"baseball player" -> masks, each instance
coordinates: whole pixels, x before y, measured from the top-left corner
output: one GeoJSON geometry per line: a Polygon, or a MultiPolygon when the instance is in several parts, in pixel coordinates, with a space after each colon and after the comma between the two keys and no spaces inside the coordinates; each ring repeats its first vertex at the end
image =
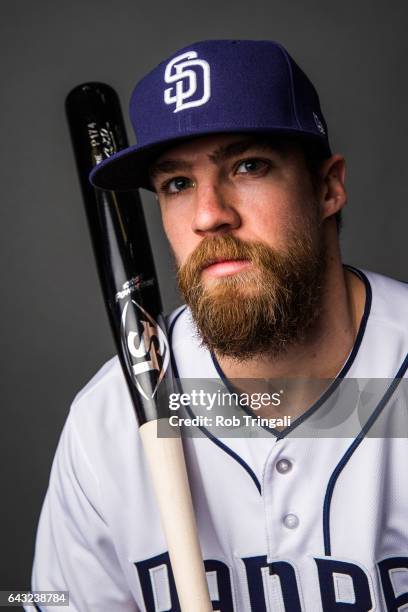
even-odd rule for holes
{"type": "MultiPolygon", "coordinates": [[[[386,610],[395,612],[408,609],[408,503],[405,381],[408,364],[408,286],[387,277],[342,265],[339,244],[340,214],[346,202],[344,157],[331,152],[326,126],[314,86],[282,46],[274,42],[225,40],[198,42],[174,53],[136,85],[129,111],[138,143],[96,166],[90,178],[95,186],[115,190],[145,187],[156,192],[164,227],[177,264],[179,286],[186,303],[169,316],[169,336],[180,393],[173,396],[175,410],[182,402],[192,425],[184,445],[200,539],[213,609],[222,612],[313,612],[386,610]],[[215,384],[217,406],[211,405],[211,393],[193,396],[188,380],[215,384]],[[254,381],[267,380],[273,401],[265,403],[253,391],[254,381]],[[224,407],[220,390],[258,401],[224,407]],[[248,417],[235,436],[233,419],[248,417]],[[230,420],[210,421],[214,414],[230,420]]],[[[129,396],[117,357],[110,360],[75,398],[60,440],[39,525],[33,574],[33,590],[70,590],[70,611],[180,611],[170,562],[129,396]]]]}

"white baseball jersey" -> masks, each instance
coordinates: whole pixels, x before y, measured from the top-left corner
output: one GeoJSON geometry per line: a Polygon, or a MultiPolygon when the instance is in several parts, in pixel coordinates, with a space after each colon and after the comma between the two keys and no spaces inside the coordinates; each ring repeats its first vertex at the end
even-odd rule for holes
{"type": "MultiPolygon", "coordinates": [[[[366,305],[355,344],[338,377],[321,399],[287,429],[260,437],[236,437],[216,438],[203,426],[201,437],[184,439],[186,459],[213,608],[221,612],[263,612],[408,610],[408,477],[407,404],[401,392],[408,365],[408,286],[380,275],[355,271],[366,283],[366,305]],[[384,394],[374,402],[356,430],[356,411],[349,411],[338,427],[348,419],[354,422],[355,435],[336,435],[336,418],[327,435],[307,436],[311,421],[324,432],[324,415],[335,407],[339,416],[343,407],[329,402],[341,382],[348,379],[360,398],[372,379],[384,379],[384,394]],[[401,436],[383,434],[391,431],[396,417],[401,436]],[[381,438],[370,434],[381,425],[381,438]]],[[[134,412],[117,357],[108,362],[75,399],[61,436],[38,529],[32,590],[69,590],[71,611],[119,612],[124,611],[172,612],[180,610],[159,516],[142,449],[134,412]]],[[[207,350],[199,346],[187,308],[178,309],[172,318],[171,344],[180,379],[219,378],[222,373],[207,350]]]]}

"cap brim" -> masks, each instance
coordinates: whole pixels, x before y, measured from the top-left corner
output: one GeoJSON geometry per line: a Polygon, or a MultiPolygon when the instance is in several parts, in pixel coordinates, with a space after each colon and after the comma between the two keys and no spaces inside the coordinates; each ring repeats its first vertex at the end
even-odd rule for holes
{"type": "Polygon", "coordinates": [[[167,147],[165,143],[164,142],[147,147],[139,147],[135,145],[122,150],[106,159],[93,168],[89,176],[89,179],[92,185],[100,189],[116,191],[127,191],[136,189],[142,187],[147,189],[151,189],[149,174],[149,167],[160,154],[167,147]]]}
{"type": "Polygon", "coordinates": [[[215,133],[242,133],[287,134],[313,141],[321,147],[326,156],[331,156],[331,151],[327,140],[320,137],[314,133],[299,130],[278,128],[274,129],[256,129],[252,127],[247,129],[242,128],[231,130],[209,130],[205,132],[201,130],[198,134],[183,135],[178,138],[173,138],[142,147],[134,145],[118,152],[104,160],[94,167],[89,176],[91,184],[100,189],[115,191],[127,191],[142,188],[153,190],[150,180],[149,169],[155,160],[167,149],[184,141],[215,133]]]}

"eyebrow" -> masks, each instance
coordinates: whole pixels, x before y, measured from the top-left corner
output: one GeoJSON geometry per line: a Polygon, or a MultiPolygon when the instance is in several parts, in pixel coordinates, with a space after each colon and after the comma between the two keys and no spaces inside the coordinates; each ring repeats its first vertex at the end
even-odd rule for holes
{"type": "Polygon", "coordinates": [[[220,146],[214,153],[208,156],[215,164],[219,163],[237,155],[240,155],[252,148],[263,149],[275,153],[282,153],[282,147],[277,143],[275,143],[271,140],[264,138],[251,137],[244,140],[220,146]]]}
{"type": "MultiPolygon", "coordinates": [[[[218,148],[212,153],[207,156],[213,163],[217,165],[231,158],[244,153],[252,148],[263,149],[275,153],[283,154],[285,148],[278,142],[274,142],[268,139],[252,137],[248,139],[238,141],[223,145],[218,148]]],[[[150,179],[152,180],[161,174],[170,174],[176,172],[192,170],[193,164],[182,159],[170,158],[153,164],[150,170],[150,179]]]]}
{"type": "Polygon", "coordinates": [[[170,174],[175,172],[191,170],[193,164],[184,160],[172,159],[168,159],[153,164],[149,171],[150,178],[151,180],[155,178],[160,174],[170,174]]]}

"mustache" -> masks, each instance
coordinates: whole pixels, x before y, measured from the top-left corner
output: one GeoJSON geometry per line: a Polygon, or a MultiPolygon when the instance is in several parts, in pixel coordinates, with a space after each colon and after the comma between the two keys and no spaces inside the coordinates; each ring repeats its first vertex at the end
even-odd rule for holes
{"type": "Polygon", "coordinates": [[[274,250],[259,242],[244,241],[231,235],[227,234],[225,235],[204,238],[190,255],[186,261],[179,269],[179,275],[186,276],[195,276],[200,274],[203,269],[219,261],[228,260],[247,260],[256,264],[266,264],[266,258],[269,262],[274,250]]]}

